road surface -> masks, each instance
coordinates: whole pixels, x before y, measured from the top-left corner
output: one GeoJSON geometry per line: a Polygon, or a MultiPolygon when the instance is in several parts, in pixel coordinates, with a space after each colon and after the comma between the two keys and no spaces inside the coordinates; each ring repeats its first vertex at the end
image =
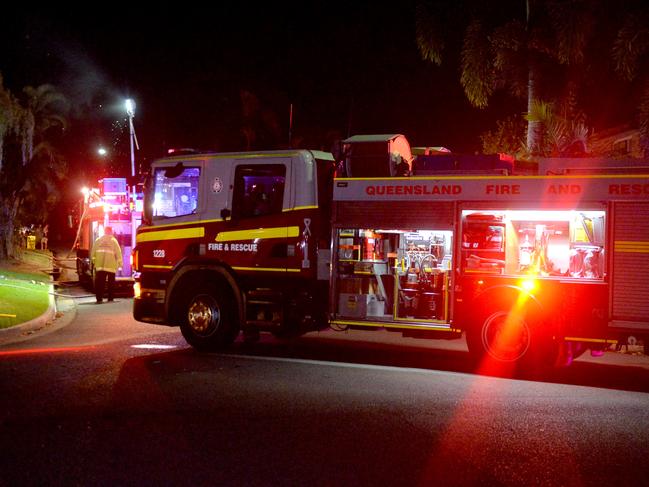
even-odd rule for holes
{"type": "Polygon", "coordinates": [[[408,339],[386,332],[315,333],[286,344],[265,335],[257,345],[238,342],[226,353],[201,354],[186,346],[178,330],[133,322],[128,299],[95,306],[93,297],[77,299],[76,316],[64,327],[0,348],[0,485],[284,485],[288,486],[375,485],[649,485],[649,362],[646,357],[610,354],[598,361],[587,357],[543,382],[475,374],[468,365],[465,343],[408,339]]]}

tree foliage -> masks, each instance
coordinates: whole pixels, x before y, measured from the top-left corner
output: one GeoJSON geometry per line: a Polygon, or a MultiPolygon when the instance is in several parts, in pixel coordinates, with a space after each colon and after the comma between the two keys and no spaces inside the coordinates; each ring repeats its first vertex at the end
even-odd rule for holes
{"type": "Polygon", "coordinates": [[[617,32],[612,51],[616,72],[630,82],[636,82],[642,86],[641,97],[638,107],[638,119],[641,136],[641,143],[646,153],[649,153],[649,7],[643,5],[626,13],[621,26],[617,32]]]}
{"type": "Polygon", "coordinates": [[[242,121],[241,134],[244,140],[244,146],[245,150],[252,150],[264,147],[273,147],[278,145],[280,137],[281,131],[277,117],[274,111],[268,106],[262,103],[258,96],[254,93],[243,88],[240,92],[241,111],[242,121]]]}
{"type": "Polygon", "coordinates": [[[66,165],[61,155],[56,148],[56,142],[66,129],[66,120],[65,116],[68,106],[66,99],[51,85],[25,88],[20,99],[12,94],[3,84],[0,75],[0,258],[14,257],[14,246],[19,226],[26,223],[45,223],[49,209],[58,197],[57,183],[64,178],[66,165]]]}
{"type": "Polygon", "coordinates": [[[583,132],[585,109],[591,106],[585,96],[587,86],[591,88],[596,78],[601,79],[612,61],[618,74],[625,79],[644,86],[641,100],[637,103],[641,129],[649,141],[649,9],[643,1],[631,0],[622,8],[610,0],[515,0],[500,2],[480,2],[476,0],[459,0],[450,4],[437,0],[420,0],[416,12],[416,39],[422,58],[440,65],[456,32],[461,32],[460,81],[467,98],[475,107],[485,108],[496,90],[505,90],[515,97],[527,100],[527,152],[537,154],[546,153],[548,144],[563,145],[556,140],[549,142],[540,139],[555,133],[583,132]],[[531,113],[542,101],[552,104],[556,124],[542,128],[542,119],[531,113]],[[558,120],[566,121],[571,129],[559,128],[558,120]]]}
{"type": "Polygon", "coordinates": [[[487,131],[481,135],[482,146],[484,154],[495,154],[502,153],[511,155],[520,160],[525,154],[525,135],[526,125],[523,119],[517,116],[509,116],[502,120],[496,121],[496,129],[487,131]]]}
{"type": "Polygon", "coordinates": [[[536,155],[546,157],[572,157],[583,155],[588,151],[590,132],[584,123],[566,118],[557,113],[552,103],[537,101],[533,103],[531,111],[522,118],[517,116],[510,116],[496,122],[496,129],[487,131],[481,135],[481,139],[484,153],[489,154],[503,153],[511,155],[520,160],[530,159],[531,155],[527,149],[525,133],[526,129],[526,121],[533,121],[538,123],[542,144],[537,148],[536,155]]]}
{"type": "Polygon", "coordinates": [[[555,157],[584,155],[588,151],[589,131],[584,123],[574,120],[568,119],[556,113],[553,104],[541,101],[536,101],[533,105],[531,111],[527,114],[525,118],[539,123],[542,131],[541,136],[542,145],[538,149],[537,155],[547,157],[555,157]]]}

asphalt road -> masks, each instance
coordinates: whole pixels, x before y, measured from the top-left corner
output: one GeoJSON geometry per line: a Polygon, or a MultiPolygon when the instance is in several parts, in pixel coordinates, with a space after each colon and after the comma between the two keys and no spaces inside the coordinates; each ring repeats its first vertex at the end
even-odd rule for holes
{"type": "Polygon", "coordinates": [[[597,360],[586,357],[543,381],[521,380],[477,374],[469,367],[464,343],[407,339],[390,332],[321,332],[285,344],[267,336],[254,345],[237,342],[227,353],[204,354],[187,347],[178,330],[136,323],[131,319],[129,298],[111,304],[93,305],[91,297],[77,299],[76,314],[67,310],[60,322],[42,333],[0,349],[0,485],[387,485],[649,485],[649,360],[643,356],[609,354],[597,360]]]}

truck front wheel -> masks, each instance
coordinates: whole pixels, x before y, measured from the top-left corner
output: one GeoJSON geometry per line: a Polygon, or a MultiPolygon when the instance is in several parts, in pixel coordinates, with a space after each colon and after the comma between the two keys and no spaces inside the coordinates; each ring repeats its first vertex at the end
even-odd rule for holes
{"type": "Polygon", "coordinates": [[[210,284],[204,284],[190,289],[184,295],[182,310],[183,315],[180,322],[181,331],[186,341],[193,347],[202,351],[215,351],[226,347],[234,341],[239,330],[236,322],[230,294],[224,287],[210,284]]]}

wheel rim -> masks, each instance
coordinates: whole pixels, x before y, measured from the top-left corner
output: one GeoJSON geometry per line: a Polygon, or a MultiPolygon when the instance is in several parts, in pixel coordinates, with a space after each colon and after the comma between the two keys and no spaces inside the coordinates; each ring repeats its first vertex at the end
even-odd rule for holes
{"type": "Polygon", "coordinates": [[[207,336],[212,334],[219,326],[221,319],[221,313],[218,305],[214,298],[208,295],[199,295],[192,300],[188,308],[187,315],[187,321],[189,326],[194,333],[201,336],[207,336]]]}
{"type": "Polygon", "coordinates": [[[483,347],[490,356],[499,361],[508,362],[516,361],[522,358],[527,352],[530,346],[530,331],[527,322],[517,313],[513,311],[511,312],[499,311],[489,316],[485,321],[482,328],[482,339],[483,347]]]}

